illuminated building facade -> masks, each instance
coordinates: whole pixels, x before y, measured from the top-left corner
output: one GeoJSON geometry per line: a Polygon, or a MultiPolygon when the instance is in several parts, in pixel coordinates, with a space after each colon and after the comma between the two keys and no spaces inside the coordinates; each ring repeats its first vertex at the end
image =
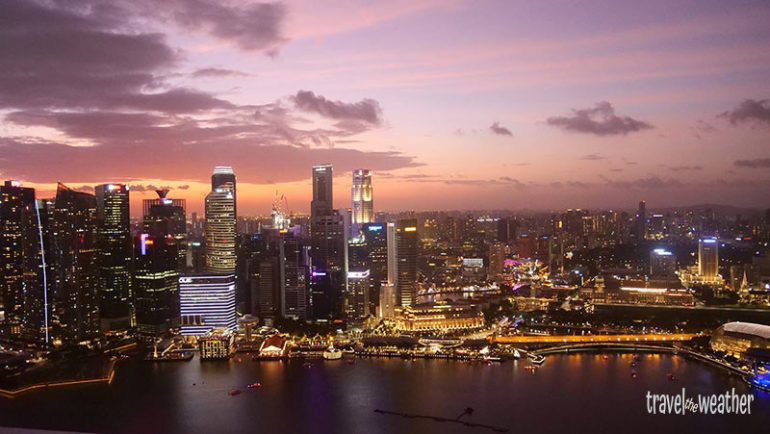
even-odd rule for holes
{"type": "Polygon", "coordinates": [[[370,271],[367,269],[363,270],[360,269],[347,271],[347,286],[344,309],[345,315],[348,319],[355,320],[364,318],[369,315],[369,301],[370,271]]]}
{"type": "Polygon", "coordinates": [[[112,330],[126,330],[132,325],[131,298],[131,271],[132,243],[130,229],[129,202],[129,189],[127,185],[121,184],[103,184],[95,186],[95,192],[97,207],[98,229],[98,254],[101,328],[105,331],[112,330]]]}
{"type": "Polygon", "coordinates": [[[229,166],[215,166],[211,178],[211,190],[214,191],[218,189],[225,189],[231,191],[233,196],[233,211],[234,215],[237,215],[237,198],[236,177],[233,168],[229,166]]]}
{"type": "Polygon", "coordinates": [[[173,328],[178,327],[180,322],[178,282],[179,278],[177,246],[173,239],[163,236],[156,237],[146,233],[142,233],[136,237],[135,259],[133,285],[136,327],[140,335],[151,338],[162,336],[173,328]]]}
{"type": "Polygon", "coordinates": [[[13,181],[6,181],[0,188],[0,336],[7,333],[18,332],[18,327],[21,322],[23,298],[23,279],[24,275],[22,241],[24,233],[23,218],[25,210],[34,210],[34,201],[35,193],[34,189],[22,187],[20,183],[13,181]]]}
{"type": "Polygon", "coordinates": [[[719,247],[717,238],[713,237],[708,237],[699,239],[698,252],[698,269],[699,279],[706,282],[718,281],[718,265],[719,261],[718,250],[719,247]]]}
{"type": "Polygon", "coordinates": [[[373,196],[372,179],[369,169],[357,169],[353,171],[352,180],[352,223],[353,235],[357,235],[363,224],[374,222],[373,196]]]}
{"type": "Polygon", "coordinates": [[[743,322],[729,322],[716,329],[712,335],[710,342],[711,349],[715,351],[720,351],[739,358],[749,355],[753,352],[760,352],[766,355],[770,350],[770,326],[762,324],[749,323],[743,322]]]}
{"type": "Polygon", "coordinates": [[[677,260],[675,255],[671,252],[661,248],[653,250],[650,254],[650,276],[655,277],[674,277],[677,270],[677,260]]]}
{"type": "Polygon", "coordinates": [[[229,329],[216,328],[209,331],[198,339],[199,352],[202,360],[219,360],[229,358],[234,350],[234,335],[233,331],[229,329]]]}
{"type": "Polygon", "coordinates": [[[61,184],[58,184],[52,219],[52,244],[51,255],[53,277],[49,276],[54,302],[52,313],[52,323],[55,337],[65,342],[78,342],[98,335],[100,329],[98,279],[97,218],[96,199],[94,195],[73,190],[61,184]]]}
{"type": "Polygon", "coordinates": [[[396,227],[397,275],[396,289],[400,306],[408,306],[416,301],[417,283],[417,255],[419,242],[416,219],[404,219],[399,221],[396,227]]]}
{"type": "Polygon", "coordinates": [[[165,197],[166,190],[159,190],[159,199],[147,200],[144,201],[144,205],[147,205],[142,224],[143,231],[154,238],[167,238],[166,243],[172,242],[176,245],[177,261],[177,268],[180,272],[186,268],[188,262],[187,258],[190,247],[187,238],[187,233],[185,207],[185,201],[181,199],[170,199],[165,197]]]}
{"type": "Polygon", "coordinates": [[[52,236],[51,229],[51,218],[53,207],[53,202],[49,200],[39,200],[25,208],[22,221],[24,235],[22,244],[24,279],[23,308],[23,327],[22,334],[27,341],[41,343],[47,346],[51,343],[50,322],[52,316],[50,298],[50,285],[49,276],[53,276],[50,256],[52,236]]]}
{"type": "Polygon", "coordinates": [[[469,330],[484,327],[484,318],[482,313],[476,305],[460,303],[436,302],[432,303],[417,304],[403,307],[397,321],[397,329],[410,332],[446,331],[469,330]]]}
{"type": "Polygon", "coordinates": [[[236,254],[235,250],[236,228],[235,199],[234,191],[226,186],[217,187],[205,197],[205,212],[206,226],[205,230],[206,248],[206,267],[208,272],[226,274],[234,273],[236,268],[236,254]]]}
{"type": "Polygon", "coordinates": [[[202,275],[200,276],[183,276],[178,279],[179,285],[181,324],[181,331],[183,336],[201,336],[215,328],[235,329],[236,325],[235,292],[235,275],[202,275]]]}

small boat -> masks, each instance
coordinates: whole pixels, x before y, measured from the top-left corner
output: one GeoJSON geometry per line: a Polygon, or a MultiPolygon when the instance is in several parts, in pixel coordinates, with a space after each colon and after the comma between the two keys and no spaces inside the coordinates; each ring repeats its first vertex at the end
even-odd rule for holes
{"type": "Polygon", "coordinates": [[[312,363],[310,362],[306,362],[301,365],[305,368],[310,368],[312,367],[312,363]]]}
{"type": "Polygon", "coordinates": [[[534,355],[530,353],[528,355],[530,359],[530,362],[534,364],[539,365],[543,364],[545,361],[545,357],[541,355],[534,355]]]}
{"type": "Polygon", "coordinates": [[[347,360],[347,364],[350,365],[356,364],[355,363],[355,361],[351,359],[352,360],[347,360]]]}
{"type": "Polygon", "coordinates": [[[233,389],[228,392],[228,394],[231,396],[236,396],[242,393],[241,390],[237,389],[233,389]]]}
{"type": "Polygon", "coordinates": [[[518,349],[514,349],[513,353],[513,357],[516,359],[519,359],[521,356],[520,351],[519,353],[518,349]]]}
{"type": "Polygon", "coordinates": [[[631,376],[632,378],[636,379],[638,375],[636,371],[632,371],[631,376]]]}
{"type": "Polygon", "coordinates": [[[667,373],[667,377],[669,381],[677,381],[678,379],[673,373],[669,373],[668,375],[667,373]]]}
{"type": "Polygon", "coordinates": [[[261,387],[261,383],[257,382],[253,382],[255,383],[248,384],[247,387],[247,388],[252,389],[259,388],[261,387]]]}
{"type": "Polygon", "coordinates": [[[341,351],[333,346],[332,342],[323,353],[322,355],[325,360],[338,360],[342,358],[342,351],[341,351]]]}
{"type": "Polygon", "coordinates": [[[636,367],[637,365],[637,363],[636,362],[632,362],[631,365],[631,367],[636,367]]]}
{"type": "Polygon", "coordinates": [[[604,360],[608,360],[609,358],[609,356],[608,355],[604,355],[603,358],[604,360]]]}

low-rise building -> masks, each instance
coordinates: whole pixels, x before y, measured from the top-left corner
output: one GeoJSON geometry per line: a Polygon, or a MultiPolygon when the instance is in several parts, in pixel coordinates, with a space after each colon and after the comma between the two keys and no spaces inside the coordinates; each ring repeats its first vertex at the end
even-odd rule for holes
{"type": "Polygon", "coordinates": [[[425,303],[408,306],[401,309],[396,322],[397,330],[414,332],[427,331],[451,331],[475,329],[484,327],[484,316],[477,305],[468,303],[452,303],[439,301],[434,303],[425,303]]]}
{"type": "Polygon", "coordinates": [[[198,339],[198,343],[201,359],[225,359],[229,358],[233,351],[234,347],[234,338],[232,330],[221,328],[216,328],[209,331],[203,336],[198,339]]]}

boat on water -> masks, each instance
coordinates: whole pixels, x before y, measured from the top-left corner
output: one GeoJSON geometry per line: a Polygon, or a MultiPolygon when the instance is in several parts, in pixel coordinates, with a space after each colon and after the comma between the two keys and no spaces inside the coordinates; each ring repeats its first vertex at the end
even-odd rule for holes
{"type": "Polygon", "coordinates": [[[236,396],[242,393],[241,390],[237,389],[233,389],[228,392],[228,394],[231,396],[236,396]]]}
{"type": "Polygon", "coordinates": [[[669,373],[668,375],[667,373],[667,377],[669,381],[677,381],[678,379],[673,373],[669,373]]]}
{"type": "Polygon", "coordinates": [[[514,349],[513,353],[513,357],[516,359],[519,359],[521,356],[520,351],[519,353],[518,349],[514,349]]]}
{"type": "Polygon", "coordinates": [[[310,362],[304,362],[302,366],[305,368],[310,368],[312,367],[312,363],[310,362]]]}
{"type": "Polygon", "coordinates": [[[322,355],[324,360],[338,360],[342,358],[342,351],[334,347],[333,343],[331,343],[324,351],[322,355]]]}
{"type": "Polygon", "coordinates": [[[632,371],[631,376],[634,380],[635,379],[639,376],[638,375],[636,371],[632,371]]]}
{"type": "Polygon", "coordinates": [[[530,362],[536,365],[540,365],[544,363],[545,361],[545,357],[541,355],[536,355],[529,353],[528,356],[530,360],[530,362]]]}
{"type": "Polygon", "coordinates": [[[261,387],[261,383],[257,382],[253,382],[255,383],[248,384],[247,387],[247,388],[252,389],[259,388],[261,387]]]}

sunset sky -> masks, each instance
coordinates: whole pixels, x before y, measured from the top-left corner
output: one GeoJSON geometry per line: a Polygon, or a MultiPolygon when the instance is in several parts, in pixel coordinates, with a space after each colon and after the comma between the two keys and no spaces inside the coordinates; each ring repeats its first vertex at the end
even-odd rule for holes
{"type": "Polygon", "coordinates": [[[105,182],[130,183],[135,217],[141,199],[154,197],[151,186],[170,186],[172,197],[187,198],[189,211],[201,211],[213,165],[233,165],[238,179],[239,214],[267,214],[276,192],[286,195],[292,211],[309,210],[311,165],[334,163],[336,207],[350,207],[350,170],[361,167],[372,169],[376,210],[477,209],[540,209],[632,207],[642,198],[652,207],[716,203],[763,208],[770,206],[770,2],[761,1],[475,1],[443,0],[232,2],[212,0],[45,0],[3,0],[0,19],[0,178],[20,180],[38,190],[38,197],[52,196],[57,180],[78,188],[105,182]]]}

